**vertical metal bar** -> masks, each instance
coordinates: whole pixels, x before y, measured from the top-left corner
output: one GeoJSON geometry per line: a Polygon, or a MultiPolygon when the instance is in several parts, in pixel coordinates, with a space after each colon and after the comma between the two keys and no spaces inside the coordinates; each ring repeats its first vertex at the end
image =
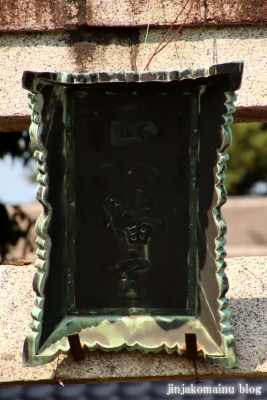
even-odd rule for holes
{"type": "Polygon", "coordinates": [[[68,335],[68,339],[72,356],[74,362],[84,360],[84,354],[80,341],[79,335],[76,333],[77,334],[68,335]]]}
{"type": "Polygon", "coordinates": [[[67,245],[67,296],[68,310],[72,310],[75,309],[74,275],[75,267],[75,201],[74,178],[74,152],[75,148],[74,141],[74,131],[73,127],[74,121],[74,115],[72,93],[67,91],[66,98],[66,169],[66,209],[67,221],[66,225],[67,245]]]}
{"type": "Polygon", "coordinates": [[[197,261],[197,224],[198,202],[198,192],[197,171],[199,147],[198,126],[198,92],[193,92],[191,98],[191,123],[190,146],[190,154],[189,158],[190,166],[190,184],[189,207],[189,241],[188,264],[189,269],[188,276],[188,296],[187,309],[196,309],[197,302],[196,299],[197,294],[196,285],[197,261]]]}
{"type": "Polygon", "coordinates": [[[195,360],[198,358],[197,349],[197,341],[196,334],[194,333],[185,333],[186,351],[186,358],[188,359],[195,360]]]}

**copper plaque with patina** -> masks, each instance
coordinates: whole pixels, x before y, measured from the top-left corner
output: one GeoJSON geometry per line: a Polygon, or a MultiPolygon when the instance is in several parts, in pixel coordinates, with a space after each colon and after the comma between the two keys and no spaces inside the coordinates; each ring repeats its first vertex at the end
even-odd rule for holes
{"type": "Polygon", "coordinates": [[[37,197],[43,204],[44,210],[37,222],[38,259],[34,287],[37,294],[32,331],[25,341],[24,358],[25,365],[36,365],[51,361],[59,352],[68,349],[67,336],[78,333],[82,345],[92,350],[99,347],[108,351],[124,347],[149,352],[163,349],[170,353],[176,351],[181,355],[185,353],[185,333],[196,333],[199,354],[204,355],[208,362],[229,367],[236,366],[233,337],[230,332],[229,317],[225,295],[228,285],[224,269],[224,249],[226,225],[221,213],[221,206],[226,200],[226,192],[223,185],[227,156],[226,150],[230,143],[234,93],[240,84],[243,64],[238,62],[213,66],[208,69],[142,73],[132,72],[110,73],[62,74],[25,72],[22,85],[30,91],[33,114],[30,132],[37,149],[39,187],[37,197]]]}

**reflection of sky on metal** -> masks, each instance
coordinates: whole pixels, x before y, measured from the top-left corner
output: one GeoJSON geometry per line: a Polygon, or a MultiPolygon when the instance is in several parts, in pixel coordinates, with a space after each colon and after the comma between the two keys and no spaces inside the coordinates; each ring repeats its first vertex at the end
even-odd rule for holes
{"type": "Polygon", "coordinates": [[[0,160],[0,202],[14,205],[19,204],[28,203],[36,201],[35,195],[37,184],[30,181],[29,176],[32,170],[35,171],[36,169],[35,167],[36,161],[34,160],[31,162],[29,167],[24,167],[23,163],[20,159],[16,159],[12,160],[11,156],[7,156],[2,160],[0,160]]]}

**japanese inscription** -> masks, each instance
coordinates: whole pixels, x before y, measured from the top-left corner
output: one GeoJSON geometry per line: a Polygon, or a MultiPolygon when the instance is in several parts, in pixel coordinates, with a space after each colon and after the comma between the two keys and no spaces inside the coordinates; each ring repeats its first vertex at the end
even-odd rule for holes
{"type": "MultiPolygon", "coordinates": [[[[147,244],[152,233],[152,225],[160,226],[163,221],[159,218],[154,218],[149,216],[151,210],[147,207],[150,203],[149,199],[143,197],[143,190],[136,188],[136,192],[134,200],[130,201],[123,207],[112,199],[107,198],[104,205],[101,206],[101,213],[103,225],[107,228],[112,225],[120,237],[124,235],[129,244],[134,244],[139,243],[145,245],[147,244]]],[[[137,250],[132,249],[127,251],[132,258],[116,264],[109,268],[109,272],[113,273],[124,267],[131,267],[127,271],[122,273],[122,277],[120,281],[118,295],[123,298],[132,299],[137,299],[141,297],[145,297],[145,292],[140,291],[135,281],[131,278],[136,275],[138,271],[143,271],[149,267],[149,261],[143,258],[138,258],[139,254],[137,250]]],[[[154,123],[150,121],[142,121],[134,123],[126,123],[126,137],[122,137],[121,125],[118,121],[112,120],[110,130],[110,139],[113,146],[119,148],[142,145],[147,138],[147,134],[154,135],[158,134],[158,129],[154,123]]],[[[118,106],[117,111],[118,115],[127,120],[127,118],[136,115],[145,110],[144,104],[139,102],[134,102],[124,106],[118,106]]],[[[137,167],[133,166],[128,174],[135,173],[139,170],[149,179],[161,173],[153,166],[140,163],[137,167]]]]}
{"type": "Polygon", "coordinates": [[[44,209],[36,224],[38,249],[37,270],[33,283],[36,295],[31,332],[25,340],[23,355],[25,365],[39,365],[53,360],[62,349],[68,349],[68,335],[79,334],[82,344],[91,349],[118,350],[122,348],[139,349],[145,352],[164,350],[184,354],[184,332],[194,332],[201,350],[209,363],[225,367],[236,367],[233,336],[230,331],[226,294],[228,282],[224,272],[224,235],[226,226],[220,210],[226,198],[223,182],[227,148],[232,140],[229,125],[234,107],[235,91],[240,85],[243,66],[239,61],[193,70],[187,69],[182,71],[98,73],[78,74],[24,72],[23,85],[30,93],[31,106],[33,111],[30,135],[37,149],[39,187],[37,197],[44,209]]]}
{"type": "Polygon", "coordinates": [[[121,273],[121,278],[119,282],[119,289],[118,293],[119,297],[130,299],[137,299],[145,296],[145,291],[140,291],[136,283],[132,278],[136,275],[138,271],[143,271],[147,269],[149,265],[149,261],[143,258],[139,258],[139,254],[137,250],[132,249],[128,250],[128,254],[131,258],[115,264],[109,267],[108,271],[112,274],[121,273]]]}
{"type": "Polygon", "coordinates": [[[152,232],[152,225],[160,226],[163,221],[159,218],[154,218],[147,216],[150,212],[150,208],[146,207],[150,203],[149,199],[143,197],[143,191],[139,189],[136,189],[135,199],[129,202],[123,210],[121,203],[117,205],[113,199],[105,199],[105,205],[101,206],[101,211],[103,224],[107,229],[111,224],[116,230],[116,232],[120,235],[124,234],[128,243],[136,244],[137,243],[147,244],[152,232]]]}
{"type": "MultiPolygon", "coordinates": [[[[129,122],[126,126],[126,130],[127,136],[125,137],[121,136],[121,123],[115,120],[111,120],[110,135],[111,142],[114,147],[121,148],[125,147],[138,145],[143,144],[148,134],[152,135],[156,135],[158,133],[158,129],[154,123],[150,121],[141,121],[134,124],[129,122]]],[[[144,105],[139,102],[134,102],[124,106],[117,106],[117,112],[120,117],[125,120],[128,117],[140,114],[144,109],[144,105]]]]}
{"type": "Polygon", "coordinates": [[[146,307],[178,309],[186,312],[188,293],[188,267],[189,221],[190,177],[189,161],[191,126],[190,120],[185,122],[183,114],[187,108],[191,111],[194,94],[174,95],[166,103],[164,95],[158,96],[156,104],[153,97],[148,93],[133,94],[118,96],[108,93],[101,99],[92,93],[81,95],[74,92],[72,97],[75,127],[73,133],[74,147],[79,149],[79,157],[75,159],[73,184],[76,195],[75,259],[76,263],[74,284],[75,302],[74,309],[82,310],[93,307],[102,312],[108,307],[112,306],[127,314],[131,308],[129,301],[142,312],[146,307]],[[81,255],[88,251],[90,264],[81,255]],[[104,251],[99,251],[100,242],[104,245],[104,251]],[[88,238],[83,234],[88,225],[88,238]],[[159,287],[154,284],[157,280],[161,281],[159,287]],[[98,268],[91,268],[92,263],[98,265],[98,268]],[[175,260],[180,260],[178,269],[175,260]]]}

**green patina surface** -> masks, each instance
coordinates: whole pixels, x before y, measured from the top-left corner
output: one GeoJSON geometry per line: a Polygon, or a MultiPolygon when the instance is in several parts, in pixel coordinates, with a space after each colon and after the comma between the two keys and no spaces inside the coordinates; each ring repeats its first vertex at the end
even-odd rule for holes
{"type": "MultiPolygon", "coordinates": [[[[233,339],[225,295],[228,285],[224,270],[225,265],[223,245],[226,226],[219,209],[226,200],[226,193],[223,185],[226,154],[225,150],[230,143],[234,93],[241,83],[242,64],[238,62],[213,66],[208,69],[142,73],[133,72],[77,74],[24,73],[24,87],[30,91],[33,114],[30,130],[32,139],[39,149],[37,153],[39,176],[38,198],[45,207],[36,225],[39,245],[36,276],[34,286],[37,295],[33,312],[32,333],[26,338],[24,350],[24,365],[37,365],[52,361],[60,351],[68,351],[67,334],[79,333],[81,342],[91,350],[98,348],[108,351],[116,351],[124,347],[148,352],[164,350],[184,354],[184,336],[186,332],[196,333],[200,352],[209,363],[233,368],[236,364],[233,339]],[[183,157],[184,172],[177,176],[185,186],[179,193],[188,193],[187,209],[179,201],[176,207],[158,208],[151,189],[164,185],[172,174],[167,168],[172,154],[179,160],[183,157]],[[169,295],[167,290],[157,297],[155,288],[160,291],[165,278],[153,277],[159,257],[157,237],[163,232],[160,240],[165,240],[168,226],[180,227],[172,237],[178,247],[173,266],[169,267],[172,257],[165,259],[164,269],[169,272],[169,293],[177,293],[165,307],[164,297],[169,295]],[[179,136],[172,146],[166,142],[169,154],[161,160],[164,174],[158,166],[162,141],[177,123],[179,136]],[[116,195],[113,189],[107,192],[107,197],[101,197],[101,184],[109,181],[94,168],[116,183],[123,183],[116,195]],[[148,105],[155,98],[155,106],[150,108],[146,118],[142,104],[148,105]],[[109,150],[113,158],[113,168],[104,156],[109,150]],[[168,128],[165,132],[158,116],[168,121],[168,128]],[[171,225],[176,211],[180,213],[176,224],[171,225]],[[100,140],[102,132],[106,132],[107,142],[100,140]],[[181,113],[179,119],[175,112],[175,103],[181,113]],[[97,222],[102,209],[102,226],[97,222]],[[132,160],[141,158],[137,164],[131,164],[132,160]],[[108,106],[113,112],[113,117],[109,117],[108,106]],[[125,182],[133,182],[135,186],[129,187],[125,182]],[[110,249],[120,249],[116,255],[110,249]],[[103,297],[97,296],[97,287],[103,297]],[[141,157],[150,161],[145,164],[141,157]],[[147,183],[142,187],[144,176],[147,183]],[[101,203],[94,203],[98,197],[101,203]]],[[[171,195],[166,189],[164,194],[172,206],[176,188],[168,185],[171,195]]]]}

